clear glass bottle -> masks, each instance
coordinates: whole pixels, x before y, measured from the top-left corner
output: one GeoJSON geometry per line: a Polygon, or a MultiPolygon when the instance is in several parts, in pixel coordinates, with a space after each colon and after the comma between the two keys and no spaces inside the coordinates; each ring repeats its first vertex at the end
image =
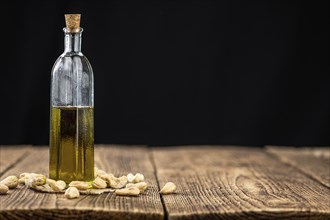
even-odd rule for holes
{"type": "Polygon", "coordinates": [[[50,151],[49,178],[63,180],[68,183],[74,180],[91,181],[94,179],[94,104],[93,72],[92,68],[88,60],[81,51],[81,38],[83,29],[80,26],[80,15],[72,14],[66,16],[67,27],[63,29],[65,37],[65,48],[63,54],[58,58],[53,67],[51,77],[51,102],[50,125],[50,151]],[[77,18],[79,21],[77,26],[77,18]]]}

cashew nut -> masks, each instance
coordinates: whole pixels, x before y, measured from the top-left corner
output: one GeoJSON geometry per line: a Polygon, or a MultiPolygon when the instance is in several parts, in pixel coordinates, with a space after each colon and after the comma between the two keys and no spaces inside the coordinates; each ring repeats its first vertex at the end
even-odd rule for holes
{"type": "Polygon", "coordinates": [[[25,185],[27,185],[29,187],[33,188],[35,186],[40,186],[45,184],[46,183],[46,179],[47,179],[44,175],[40,174],[37,174],[31,173],[29,174],[24,177],[25,179],[25,185]]]}
{"type": "Polygon", "coordinates": [[[47,179],[46,182],[52,189],[53,191],[57,192],[61,192],[66,188],[66,184],[65,182],[61,180],[57,181],[51,179],[47,179]]]}
{"type": "Polygon", "coordinates": [[[80,190],[84,190],[88,189],[92,187],[90,183],[81,181],[73,181],[71,182],[70,182],[69,186],[72,187],[74,187],[80,190]]]}
{"type": "Polygon", "coordinates": [[[108,184],[106,185],[112,188],[117,189],[125,187],[127,183],[127,176],[124,176],[117,178],[113,176],[115,175],[111,174],[105,174],[107,175],[98,176],[102,179],[108,184]]]}
{"type": "Polygon", "coordinates": [[[109,184],[111,188],[118,189],[125,187],[127,183],[127,176],[122,176],[118,178],[114,177],[110,178],[110,182],[109,184]]]}
{"type": "Polygon", "coordinates": [[[134,183],[143,182],[144,180],[144,175],[139,173],[138,173],[134,175],[131,173],[130,172],[127,176],[129,184],[130,183],[134,183]]]}
{"type": "Polygon", "coordinates": [[[106,174],[108,173],[100,175],[97,176],[104,180],[107,184],[107,187],[110,187],[110,179],[114,177],[114,175],[112,174],[106,174]]]}
{"type": "Polygon", "coordinates": [[[176,189],[176,185],[172,182],[167,182],[164,186],[160,191],[160,194],[168,194],[173,193],[176,189]]]}
{"type": "Polygon", "coordinates": [[[54,185],[55,187],[56,181],[57,180],[50,179],[49,180],[47,177],[46,182],[49,186],[53,188],[54,185]]]}
{"type": "Polygon", "coordinates": [[[69,187],[65,192],[65,194],[64,194],[66,198],[71,199],[78,198],[80,195],[79,190],[75,187],[69,187]]]}
{"type": "Polygon", "coordinates": [[[17,187],[18,185],[18,178],[15,176],[9,176],[7,177],[3,180],[0,182],[1,183],[5,185],[10,189],[13,189],[17,187]]]}
{"type": "Polygon", "coordinates": [[[0,195],[6,194],[9,190],[8,186],[2,183],[0,183],[0,195]]]}
{"type": "Polygon", "coordinates": [[[23,172],[25,173],[21,173],[19,176],[19,179],[18,180],[19,184],[23,184],[24,185],[25,184],[25,180],[27,175],[31,174],[32,173],[23,172]]]}
{"type": "Polygon", "coordinates": [[[56,181],[56,187],[61,191],[63,191],[67,186],[67,185],[63,180],[60,180],[56,181]]]}
{"type": "Polygon", "coordinates": [[[107,188],[107,184],[106,181],[105,181],[101,178],[100,177],[96,177],[93,182],[92,185],[94,188],[101,189],[107,188]]]}
{"type": "Polygon", "coordinates": [[[126,188],[136,187],[137,188],[140,190],[140,193],[143,193],[146,189],[148,186],[149,185],[145,182],[141,182],[137,183],[133,184],[135,183],[128,183],[126,186],[126,188]]]}

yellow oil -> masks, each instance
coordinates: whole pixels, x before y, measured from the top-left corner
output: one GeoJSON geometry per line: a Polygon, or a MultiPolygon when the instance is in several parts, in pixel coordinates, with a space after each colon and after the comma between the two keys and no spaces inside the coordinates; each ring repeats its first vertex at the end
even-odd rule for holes
{"type": "Polygon", "coordinates": [[[94,179],[94,111],[93,107],[51,107],[51,114],[50,139],[50,154],[49,175],[50,179],[63,180],[68,183],[74,180],[91,181],[94,179]]]}

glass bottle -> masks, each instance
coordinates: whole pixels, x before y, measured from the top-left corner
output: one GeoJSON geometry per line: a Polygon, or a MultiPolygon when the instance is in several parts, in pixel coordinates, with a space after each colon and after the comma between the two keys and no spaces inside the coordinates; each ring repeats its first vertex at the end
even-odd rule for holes
{"type": "Polygon", "coordinates": [[[63,29],[65,38],[64,47],[64,51],[57,60],[53,67],[51,77],[51,101],[50,124],[50,152],[49,175],[50,179],[63,180],[68,183],[74,180],[91,181],[94,179],[94,108],[93,72],[92,68],[88,60],[81,51],[81,38],[83,29],[80,26],[80,14],[65,15],[67,27],[63,29]]]}

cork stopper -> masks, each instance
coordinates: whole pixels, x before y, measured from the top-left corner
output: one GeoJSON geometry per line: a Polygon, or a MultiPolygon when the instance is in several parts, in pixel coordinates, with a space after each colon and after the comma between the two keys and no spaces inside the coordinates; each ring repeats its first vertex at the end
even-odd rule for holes
{"type": "Polygon", "coordinates": [[[75,33],[79,32],[80,30],[80,19],[81,15],[79,14],[65,14],[66,28],[66,32],[75,33]]]}

